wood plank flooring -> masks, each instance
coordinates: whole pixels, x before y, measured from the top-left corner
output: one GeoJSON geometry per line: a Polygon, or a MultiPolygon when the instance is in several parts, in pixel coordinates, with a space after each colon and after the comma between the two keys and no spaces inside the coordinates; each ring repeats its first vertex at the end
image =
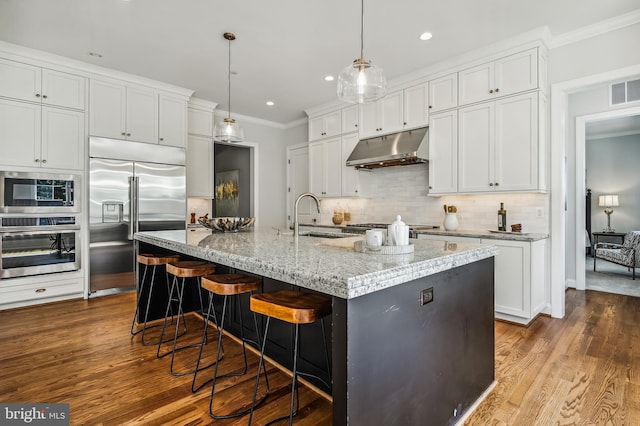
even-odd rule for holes
{"type": "MultiPolygon", "coordinates": [[[[208,416],[209,386],[194,394],[190,393],[191,376],[173,377],[168,372],[169,358],[156,359],[156,346],[142,347],[139,336],[130,338],[129,327],[134,305],[134,293],[125,293],[93,299],[61,302],[0,312],[0,402],[68,402],[71,408],[71,425],[171,424],[176,425],[227,425],[246,424],[247,418],[214,421],[208,416]]],[[[539,318],[528,329],[496,321],[496,387],[467,421],[466,425],[564,425],[573,424],[640,425],[640,298],[596,292],[579,292],[567,291],[566,319],[539,318]]],[[[243,407],[252,389],[257,356],[249,353],[249,376],[221,380],[215,409],[225,412],[243,407]]],[[[267,404],[256,411],[255,424],[262,425],[269,419],[288,412],[290,377],[269,365],[269,374],[272,394],[267,404]]],[[[308,388],[301,386],[301,412],[293,423],[301,425],[331,425],[331,403],[308,388]]],[[[225,371],[241,369],[240,345],[225,337],[225,371]]],[[[176,368],[189,368],[189,363],[181,361],[196,354],[187,350],[181,352],[176,368]]],[[[190,316],[189,331],[198,340],[200,323],[190,316]]],[[[208,345],[208,355],[215,356],[213,345],[208,345]]],[[[218,332],[211,330],[210,338],[215,340],[218,332]]]]}

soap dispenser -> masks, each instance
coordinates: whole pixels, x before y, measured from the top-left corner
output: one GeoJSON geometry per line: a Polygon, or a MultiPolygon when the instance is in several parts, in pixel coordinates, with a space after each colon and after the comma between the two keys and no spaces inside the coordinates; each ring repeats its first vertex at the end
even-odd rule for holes
{"type": "Polygon", "coordinates": [[[397,215],[395,220],[392,224],[388,225],[387,236],[388,245],[404,246],[409,244],[409,227],[401,220],[401,216],[397,215]]]}

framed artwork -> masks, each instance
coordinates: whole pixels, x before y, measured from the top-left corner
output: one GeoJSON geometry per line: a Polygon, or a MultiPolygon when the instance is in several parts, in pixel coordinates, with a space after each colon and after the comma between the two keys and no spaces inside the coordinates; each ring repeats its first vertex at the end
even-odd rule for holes
{"type": "Polygon", "coordinates": [[[215,174],[215,203],[216,209],[215,216],[220,217],[234,217],[238,216],[239,204],[239,170],[231,170],[233,171],[219,172],[215,174]]]}

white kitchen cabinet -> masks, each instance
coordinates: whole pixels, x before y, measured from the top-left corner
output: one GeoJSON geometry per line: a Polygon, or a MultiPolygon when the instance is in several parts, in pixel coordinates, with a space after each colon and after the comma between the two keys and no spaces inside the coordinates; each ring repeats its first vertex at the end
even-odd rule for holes
{"type": "Polygon", "coordinates": [[[453,73],[436,79],[429,81],[429,101],[428,106],[430,114],[441,111],[457,107],[458,105],[458,73],[453,73]]]}
{"type": "Polygon", "coordinates": [[[459,90],[459,102],[460,106],[493,99],[497,97],[506,96],[538,88],[538,49],[534,48],[529,50],[505,57],[458,72],[459,90]]]}
{"type": "Polygon", "coordinates": [[[77,298],[82,298],[84,289],[82,272],[78,271],[74,272],[50,274],[0,280],[0,310],[70,299],[77,298]]]}
{"type": "Polygon", "coordinates": [[[404,128],[404,114],[403,109],[404,105],[403,98],[403,90],[398,91],[389,93],[381,99],[377,101],[360,105],[359,112],[359,128],[360,138],[364,139],[400,131],[404,128]]]}
{"type": "Polygon", "coordinates": [[[342,137],[341,147],[342,151],[342,157],[341,161],[342,169],[342,185],[341,196],[359,196],[359,171],[354,167],[347,167],[345,164],[347,159],[355,147],[359,140],[359,137],[357,133],[351,133],[353,134],[346,135],[342,137]]]}
{"type": "Polygon", "coordinates": [[[187,104],[184,98],[161,94],[159,97],[159,144],[184,148],[186,144],[187,126],[187,104]]]}
{"type": "Polygon", "coordinates": [[[464,193],[506,191],[539,190],[538,167],[538,151],[539,147],[538,128],[538,93],[534,92],[479,104],[459,109],[458,156],[458,191],[464,193]]]}
{"type": "Polygon", "coordinates": [[[213,138],[213,126],[214,120],[213,115],[213,111],[209,111],[188,107],[188,134],[197,135],[205,137],[213,138]]]}
{"type": "Polygon", "coordinates": [[[90,132],[91,136],[97,136],[151,143],[158,143],[158,93],[142,87],[128,87],[117,82],[94,80],[90,81],[90,132]]]}
{"type": "Polygon", "coordinates": [[[187,196],[190,197],[214,198],[215,194],[214,185],[214,144],[212,139],[193,135],[189,135],[188,140],[186,154],[186,168],[187,196]]]}
{"type": "Polygon", "coordinates": [[[499,252],[495,257],[494,269],[495,313],[496,318],[526,325],[544,310],[546,302],[546,284],[545,261],[547,240],[529,241],[524,241],[484,238],[478,238],[431,234],[419,234],[418,239],[442,241],[444,250],[456,251],[457,247],[456,243],[488,244],[497,246],[499,252]]]}
{"type": "Polygon", "coordinates": [[[425,83],[404,89],[403,94],[403,117],[404,115],[403,126],[404,129],[412,129],[427,126],[429,123],[429,83],[425,83]]]}
{"type": "Polygon", "coordinates": [[[85,90],[86,78],[76,75],[4,59],[0,59],[0,96],[48,105],[81,110],[85,110],[85,90]]]}
{"type": "Polygon", "coordinates": [[[340,197],[342,189],[342,170],[344,166],[342,162],[342,137],[333,138],[309,144],[309,186],[311,191],[317,195],[323,197],[340,197]]]}
{"type": "Polygon", "coordinates": [[[314,141],[339,135],[341,132],[341,125],[342,117],[340,109],[332,112],[315,117],[309,119],[309,141],[314,141]]]}
{"type": "Polygon", "coordinates": [[[342,134],[345,134],[359,130],[358,129],[358,105],[353,105],[353,106],[341,109],[342,123],[342,134]]]}
{"type": "Polygon", "coordinates": [[[0,130],[3,134],[0,138],[0,163],[9,166],[15,166],[83,170],[84,153],[84,112],[43,106],[36,104],[0,99],[0,130]]]}
{"type": "Polygon", "coordinates": [[[429,165],[428,169],[429,177],[429,194],[435,195],[438,194],[457,193],[458,189],[458,110],[452,110],[431,115],[430,119],[429,134],[429,165]]]}

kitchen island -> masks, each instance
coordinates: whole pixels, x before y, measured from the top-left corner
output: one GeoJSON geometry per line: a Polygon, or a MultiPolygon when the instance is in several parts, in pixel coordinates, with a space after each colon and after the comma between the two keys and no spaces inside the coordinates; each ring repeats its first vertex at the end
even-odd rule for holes
{"type": "Polygon", "coordinates": [[[330,333],[331,339],[333,425],[395,425],[452,424],[457,422],[494,382],[493,258],[497,249],[491,245],[457,244],[455,250],[438,242],[412,240],[414,253],[401,255],[381,255],[355,252],[352,245],[363,236],[336,238],[295,237],[270,231],[258,231],[223,234],[205,230],[140,232],[136,234],[138,250],[160,248],[257,275],[283,286],[294,286],[331,295],[333,299],[330,333]]]}

